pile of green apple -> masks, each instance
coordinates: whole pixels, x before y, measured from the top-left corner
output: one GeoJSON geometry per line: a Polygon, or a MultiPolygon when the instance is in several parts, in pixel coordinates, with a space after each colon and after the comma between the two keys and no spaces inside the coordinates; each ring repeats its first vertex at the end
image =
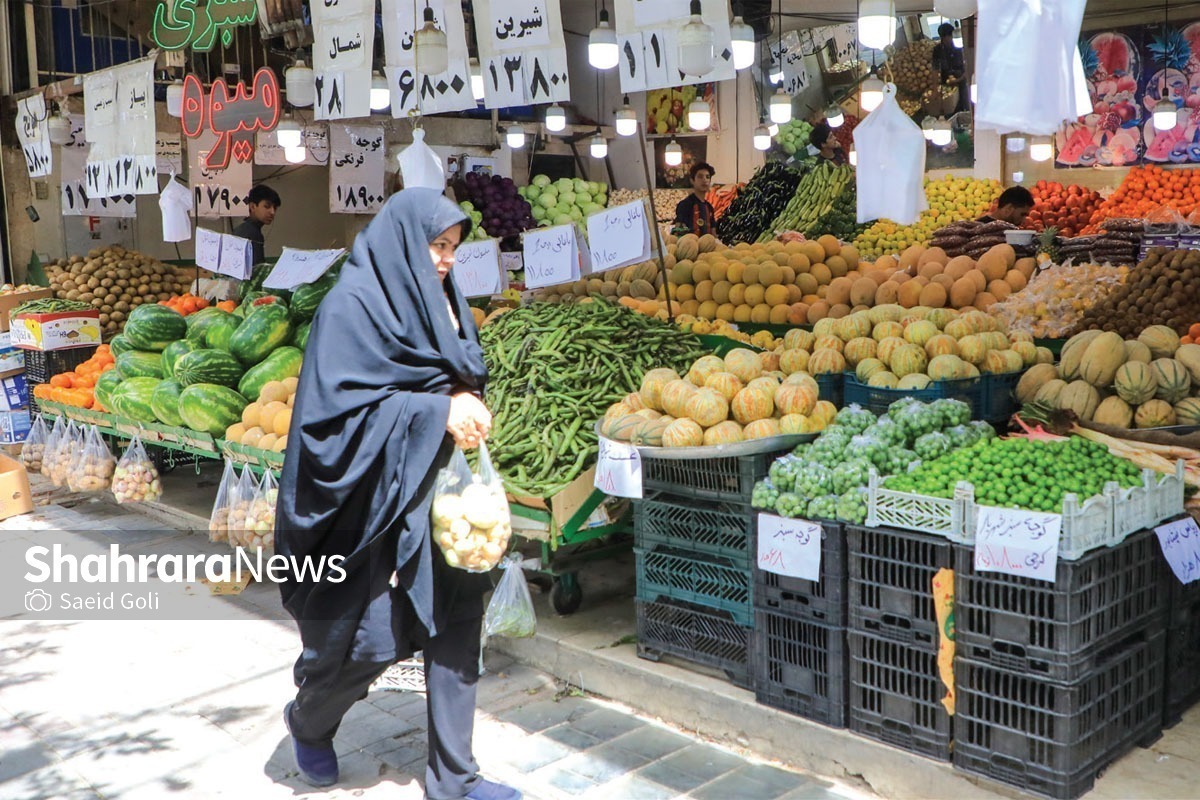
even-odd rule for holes
{"type": "Polygon", "coordinates": [[[472,219],[472,230],[470,235],[468,241],[484,240],[490,238],[483,226],[483,216],[482,212],[478,211],[473,203],[469,201],[464,201],[459,203],[460,208],[472,219]]]}
{"type": "Polygon", "coordinates": [[[586,216],[602,210],[607,206],[608,188],[605,183],[565,178],[553,181],[546,175],[537,175],[531,180],[530,185],[519,188],[519,194],[531,205],[533,218],[540,228],[583,221],[586,216]]]}

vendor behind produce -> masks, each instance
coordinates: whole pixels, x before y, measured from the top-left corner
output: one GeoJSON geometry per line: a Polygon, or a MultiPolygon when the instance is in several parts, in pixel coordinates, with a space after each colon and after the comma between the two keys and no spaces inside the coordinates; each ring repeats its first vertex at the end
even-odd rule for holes
{"type": "Polygon", "coordinates": [[[966,94],[961,90],[965,75],[965,63],[963,50],[955,45],[953,40],[955,28],[950,22],[939,25],[938,32],[940,41],[934,48],[932,54],[932,66],[939,71],[941,85],[954,88],[958,90],[950,107],[942,109],[944,115],[967,109],[966,94]]]}
{"type": "Polygon", "coordinates": [[[281,205],[280,195],[270,187],[261,184],[253,187],[247,197],[248,217],[233,229],[232,234],[248,240],[252,243],[252,264],[260,264],[265,260],[263,227],[272,224],[278,209],[281,205]]]}
{"type": "Polygon", "coordinates": [[[847,163],[847,157],[840,143],[827,123],[823,121],[814,127],[810,135],[810,151],[815,155],[836,165],[843,165],[847,163]]]}
{"type": "Polygon", "coordinates": [[[689,171],[693,192],[677,205],[674,224],[676,229],[685,228],[688,232],[701,236],[713,232],[715,212],[711,204],[706,199],[715,170],[709,163],[697,162],[689,171]]]}
{"type": "Polygon", "coordinates": [[[1018,227],[1022,226],[1035,204],[1034,198],[1029,190],[1020,186],[1015,186],[1007,189],[1002,193],[997,201],[997,209],[993,212],[979,218],[978,222],[987,223],[997,221],[1007,222],[1018,227]]]}

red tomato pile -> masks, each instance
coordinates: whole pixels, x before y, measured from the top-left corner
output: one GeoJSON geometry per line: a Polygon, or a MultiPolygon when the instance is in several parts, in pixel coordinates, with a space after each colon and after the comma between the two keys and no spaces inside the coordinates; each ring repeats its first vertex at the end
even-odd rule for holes
{"type": "Polygon", "coordinates": [[[1061,183],[1040,180],[1031,188],[1036,204],[1025,225],[1039,231],[1055,226],[1063,238],[1077,236],[1089,223],[1093,215],[1102,203],[1102,198],[1096,191],[1075,185],[1065,186],[1061,183]]]}

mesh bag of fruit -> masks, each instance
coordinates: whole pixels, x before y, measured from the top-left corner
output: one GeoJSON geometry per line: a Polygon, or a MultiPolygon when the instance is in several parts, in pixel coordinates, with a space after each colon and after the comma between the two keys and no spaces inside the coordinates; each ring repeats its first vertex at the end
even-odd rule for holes
{"type": "Polygon", "coordinates": [[[21,451],[21,459],[27,470],[34,473],[41,473],[49,434],[43,418],[39,414],[35,419],[21,451]]]}
{"type": "Polygon", "coordinates": [[[235,490],[238,485],[239,477],[233,463],[226,458],[223,472],[209,522],[209,539],[213,542],[222,542],[229,541],[229,527],[230,508],[235,490]]]}
{"type": "Polygon", "coordinates": [[[113,473],[112,489],[115,500],[119,504],[149,502],[157,501],[162,496],[162,487],[159,473],[149,457],[139,437],[135,436],[125,450],[113,473]]]}
{"type": "Polygon", "coordinates": [[[72,451],[78,454],[67,474],[68,487],[75,492],[98,492],[108,490],[115,470],[116,460],[109,449],[98,429],[94,425],[87,428],[86,435],[81,427],[78,432],[83,442],[82,449],[72,451]]]}
{"type": "Polygon", "coordinates": [[[463,452],[456,449],[449,465],[437,474],[431,511],[433,537],[449,566],[473,572],[487,572],[497,566],[506,551],[512,530],[509,508],[501,479],[492,466],[486,444],[481,444],[478,462],[478,472],[473,474],[463,452]]]}

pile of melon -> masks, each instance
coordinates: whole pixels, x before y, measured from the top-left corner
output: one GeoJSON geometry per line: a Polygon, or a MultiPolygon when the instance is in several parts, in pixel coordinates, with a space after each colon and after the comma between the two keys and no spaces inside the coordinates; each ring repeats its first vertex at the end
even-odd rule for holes
{"type": "Polygon", "coordinates": [[[1124,340],[1118,333],[1093,330],[1074,335],[1064,345],[1058,366],[1038,365],[1024,375],[1017,389],[1018,400],[1025,403],[1038,402],[1059,409],[1073,411],[1080,419],[1122,428],[1152,428],[1176,425],[1200,425],[1200,351],[1199,344],[1181,344],[1179,335],[1169,327],[1157,325],[1146,328],[1136,339],[1124,340]]]}
{"type": "Polygon", "coordinates": [[[722,445],[781,435],[819,432],[832,422],[838,410],[831,402],[819,400],[817,381],[804,370],[799,360],[784,361],[788,353],[760,353],[738,348],[722,358],[714,355],[700,357],[682,377],[672,369],[655,369],[645,374],[639,391],[631,394],[609,407],[601,424],[601,434],[610,439],[646,446],[682,447],[722,445]]]}
{"type": "Polygon", "coordinates": [[[780,357],[784,369],[801,369],[815,375],[853,372],[859,381],[875,388],[910,390],[926,389],[932,382],[976,378],[983,374],[1014,374],[1038,363],[1053,363],[1053,354],[1046,348],[1038,348],[1028,334],[1008,333],[1002,323],[981,311],[960,312],[954,309],[919,307],[908,309],[895,304],[882,305],[838,319],[819,319],[812,331],[796,330],[788,331],[780,357]]]}
{"type": "Polygon", "coordinates": [[[272,381],[264,385],[258,400],[247,405],[243,411],[242,420],[227,429],[224,438],[229,441],[263,450],[283,453],[286,448],[298,382],[298,378],[293,377],[280,381],[272,381]]]}

